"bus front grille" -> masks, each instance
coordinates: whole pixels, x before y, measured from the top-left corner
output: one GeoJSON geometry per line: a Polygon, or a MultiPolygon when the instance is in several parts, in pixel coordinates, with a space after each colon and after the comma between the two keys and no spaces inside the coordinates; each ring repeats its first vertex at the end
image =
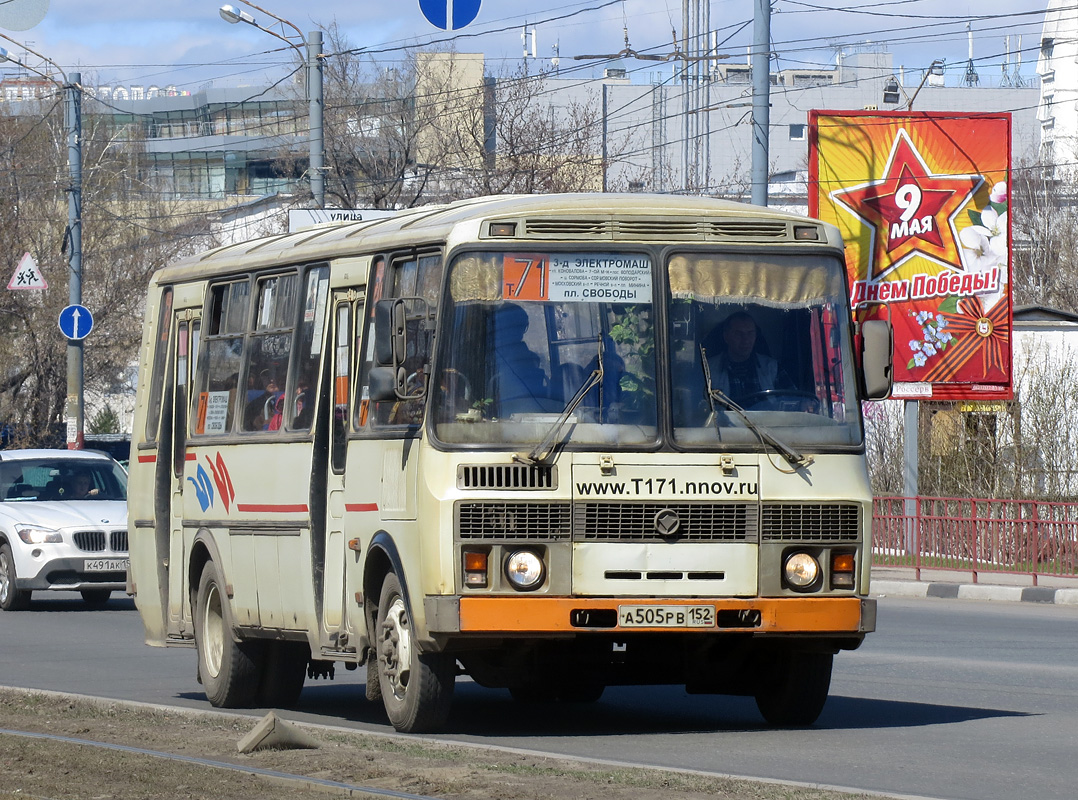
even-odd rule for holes
{"type": "Polygon", "coordinates": [[[763,540],[774,541],[855,541],[861,538],[860,505],[849,503],[817,504],[785,503],[763,503],[761,511],[761,535],[763,540]]]}
{"type": "Polygon", "coordinates": [[[861,508],[855,503],[678,503],[652,502],[630,503],[557,501],[553,502],[458,502],[455,509],[458,540],[517,540],[595,542],[671,542],[858,541],[861,537],[861,508]]]}
{"type": "Polygon", "coordinates": [[[704,542],[711,541],[757,541],[759,528],[758,504],[754,503],[671,503],[657,502],[635,503],[611,503],[581,502],[574,505],[573,526],[573,541],[584,542],[652,541],[657,542],[686,541],[704,542]]]}
{"type": "Polygon", "coordinates": [[[458,502],[456,506],[456,531],[459,540],[520,540],[551,541],[568,540],[571,535],[571,504],[567,502],[458,502]]]}
{"type": "Polygon", "coordinates": [[[475,465],[461,464],[457,470],[457,489],[538,490],[557,489],[557,474],[556,467],[548,465],[506,464],[479,464],[475,465]]]}

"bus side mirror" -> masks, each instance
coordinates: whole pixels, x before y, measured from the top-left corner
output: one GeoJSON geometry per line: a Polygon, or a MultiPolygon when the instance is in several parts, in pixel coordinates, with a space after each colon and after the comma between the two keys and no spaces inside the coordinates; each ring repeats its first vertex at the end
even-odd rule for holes
{"type": "Polygon", "coordinates": [[[403,363],[407,351],[406,332],[406,308],[402,298],[377,301],[375,308],[374,330],[375,340],[375,362],[379,367],[397,366],[403,363]]]}
{"type": "Polygon", "coordinates": [[[371,368],[369,375],[369,397],[372,402],[379,402],[392,401],[398,399],[397,387],[399,379],[403,390],[403,368],[397,369],[391,366],[377,366],[371,368]]]}
{"type": "Polygon", "coordinates": [[[891,394],[893,376],[893,331],[889,322],[882,320],[869,320],[861,323],[861,356],[864,397],[869,400],[884,400],[891,394]]]}

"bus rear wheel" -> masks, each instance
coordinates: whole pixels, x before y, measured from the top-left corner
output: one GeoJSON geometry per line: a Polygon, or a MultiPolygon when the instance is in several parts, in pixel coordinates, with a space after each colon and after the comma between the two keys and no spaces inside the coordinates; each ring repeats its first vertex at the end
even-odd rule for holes
{"type": "Polygon", "coordinates": [[[257,698],[259,705],[272,708],[290,708],[297,703],[305,681],[310,654],[310,648],[303,642],[273,641],[265,643],[265,659],[262,676],[257,698]]]}
{"type": "Polygon", "coordinates": [[[382,699],[388,718],[398,732],[429,732],[440,728],[448,718],[455,678],[455,659],[445,654],[421,652],[415,639],[413,623],[396,574],[389,573],[383,582],[378,607],[376,629],[376,647],[378,662],[378,677],[382,699]]]}
{"type": "Polygon", "coordinates": [[[227,708],[244,707],[252,704],[260,684],[264,655],[261,642],[237,642],[233,636],[233,624],[224,583],[215,564],[210,560],[204,567],[196,596],[195,635],[199,672],[206,696],[213,706],[227,708]]]}
{"type": "Polygon", "coordinates": [[[780,727],[807,727],[814,723],[822,711],[828,696],[832,671],[833,655],[829,653],[794,651],[783,651],[775,654],[759,674],[755,697],[758,709],[769,724],[780,727]]]}

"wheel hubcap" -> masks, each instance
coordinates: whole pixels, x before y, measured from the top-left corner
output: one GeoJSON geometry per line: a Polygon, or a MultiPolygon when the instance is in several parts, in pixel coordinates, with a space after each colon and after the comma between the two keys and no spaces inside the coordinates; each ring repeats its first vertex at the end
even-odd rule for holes
{"type": "Polygon", "coordinates": [[[223,614],[220,595],[216,584],[211,584],[207,593],[203,615],[203,631],[204,635],[203,654],[206,670],[212,677],[216,677],[220,674],[223,655],[224,641],[224,633],[223,614]]]}
{"type": "Polygon", "coordinates": [[[9,574],[9,560],[6,554],[0,554],[0,602],[7,602],[11,588],[11,578],[9,574]]]}
{"type": "Polygon", "coordinates": [[[382,625],[382,641],[381,648],[382,670],[393,691],[394,696],[401,700],[407,690],[410,673],[411,649],[412,645],[406,609],[402,599],[397,596],[390,605],[382,625]]]}

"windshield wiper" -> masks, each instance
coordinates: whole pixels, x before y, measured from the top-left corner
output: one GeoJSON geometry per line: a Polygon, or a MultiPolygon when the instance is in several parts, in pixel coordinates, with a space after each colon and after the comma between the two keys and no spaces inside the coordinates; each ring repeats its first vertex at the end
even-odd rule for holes
{"type": "Polygon", "coordinates": [[[770,445],[794,467],[807,467],[815,461],[811,455],[805,455],[783,442],[768,430],[752,421],[742,407],[722,391],[713,387],[711,379],[710,367],[708,363],[705,348],[701,345],[700,349],[702,369],[704,374],[706,392],[712,415],[716,420],[716,425],[718,429],[718,419],[715,407],[716,400],[726,408],[736,413],[750,430],[762,441],[770,445]]]}
{"type": "MultiPolygon", "coordinates": [[[[566,405],[545,436],[525,455],[514,453],[513,460],[532,465],[542,465],[549,459],[562,439],[560,432],[573,412],[592,388],[601,385],[604,375],[604,343],[601,335],[599,338],[596,367],[586,379],[566,405]]],[[[600,409],[602,404],[602,399],[600,395],[600,409]]]]}

